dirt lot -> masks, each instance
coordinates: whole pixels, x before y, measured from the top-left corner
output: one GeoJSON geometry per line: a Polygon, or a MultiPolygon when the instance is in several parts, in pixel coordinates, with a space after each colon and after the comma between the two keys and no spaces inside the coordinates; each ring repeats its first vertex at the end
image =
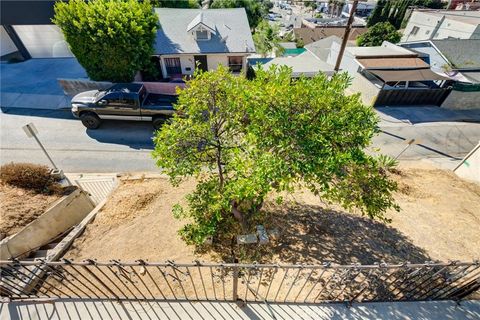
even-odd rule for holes
{"type": "MultiPolygon", "coordinates": [[[[270,219],[265,224],[267,228],[279,228],[280,240],[260,248],[257,262],[317,263],[328,260],[340,263],[372,263],[381,261],[392,262],[459,259],[469,261],[480,256],[480,186],[457,178],[454,174],[425,165],[426,164],[402,164],[400,173],[392,176],[399,184],[399,190],[395,197],[402,209],[400,213],[388,212],[387,216],[393,219],[391,225],[377,222],[327,206],[308,192],[298,192],[288,197],[286,203],[280,207],[273,204],[267,205],[265,210],[270,212],[270,219]]],[[[94,221],[87,228],[84,234],[76,241],[66,257],[75,259],[96,258],[100,260],[120,259],[124,261],[131,261],[141,258],[153,261],[175,260],[179,262],[189,262],[196,259],[205,260],[229,260],[228,248],[216,248],[216,253],[195,254],[192,247],[185,246],[176,233],[183,223],[172,217],[171,210],[173,205],[183,200],[184,195],[194,189],[194,183],[188,182],[177,188],[171,187],[166,179],[148,179],[123,182],[94,221]]]]}
{"type": "Polygon", "coordinates": [[[52,204],[57,200],[61,198],[61,195],[53,194],[54,195],[39,194],[32,191],[14,187],[0,183],[0,201],[1,205],[0,224],[0,234],[8,236],[16,233],[29,223],[36,219],[40,215],[52,204]]]}

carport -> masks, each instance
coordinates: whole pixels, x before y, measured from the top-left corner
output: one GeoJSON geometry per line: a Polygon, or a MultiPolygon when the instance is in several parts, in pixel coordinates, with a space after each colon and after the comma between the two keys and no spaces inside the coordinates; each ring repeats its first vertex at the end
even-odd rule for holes
{"type": "Polygon", "coordinates": [[[382,85],[381,89],[374,103],[374,106],[389,105],[433,105],[440,106],[452,89],[448,85],[452,79],[433,72],[430,68],[422,68],[420,69],[401,69],[379,70],[364,70],[363,73],[366,77],[382,85]]]}

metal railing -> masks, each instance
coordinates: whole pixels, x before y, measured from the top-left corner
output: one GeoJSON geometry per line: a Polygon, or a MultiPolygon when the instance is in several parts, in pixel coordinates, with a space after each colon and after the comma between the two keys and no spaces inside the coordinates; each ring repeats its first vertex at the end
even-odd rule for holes
{"type": "Polygon", "coordinates": [[[140,260],[133,262],[112,261],[108,262],[98,262],[91,260],[77,262],[64,260],[56,262],[32,261],[0,261],[1,276],[0,287],[1,295],[13,299],[36,298],[78,298],[128,300],[156,300],[235,301],[239,300],[248,301],[307,303],[330,302],[405,301],[461,299],[480,289],[480,261],[470,263],[460,262],[414,264],[337,265],[330,263],[319,265],[216,264],[194,263],[182,264],[171,261],[164,263],[151,263],[140,260]]]}

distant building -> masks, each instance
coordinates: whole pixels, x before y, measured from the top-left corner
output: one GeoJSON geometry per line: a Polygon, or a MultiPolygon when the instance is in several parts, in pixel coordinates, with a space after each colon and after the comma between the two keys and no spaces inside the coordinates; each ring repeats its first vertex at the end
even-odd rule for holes
{"type": "Polygon", "coordinates": [[[441,39],[439,40],[432,40],[400,43],[399,45],[423,55],[423,59],[427,61],[435,72],[443,74],[456,81],[468,83],[480,83],[480,39],[441,39]]]}
{"type": "Polygon", "coordinates": [[[244,8],[224,9],[186,9],[156,8],[155,11],[159,17],[160,27],[158,31],[155,46],[155,55],[159,56],[162,73],[164,77],[174,78],[193,74],[197,67],[203,70],[209,70],[216,69],[220,64],[229,67],[232,72],[240,72],[245,70],[247,56],[255,52],[255,49],[246,13],[244,8]]]}
{"type": "Polygon", "coordinates": [[[414,10],[411,15],[407,25],[403,33],[402,42],[408,42],[424,40],[453,38],[464,39],[480,39],[480,11],[467,11],[445,10],[414,10]]]}
{"type": "MultiPolygon", "coordinates": [[[[340,44],[342,40],[339,37],[331,36],[311,43],[304,47],[304,52],[296,56],[284,57],[279,57],[262,61],[254,60],[250,60],[250,64],[254,66],[257,62],[262,63],[266,69],[272,65],[283,66],[287,66],[291,68],[293,77],[305,76],[306,77],[312,77],[322,72],[328,76],[334,75],[334,65],[330,64],[326,62],[331,50],[333,43],[340,44]]],[[[347,42],[347,46],[351,46],[353,45],[347,42]]]]}
{"type": "MultiPolygon", "coordinates": [[[[345,31],[345,26],[334,26],[332,27],[322,27],[310,28],[306,27],[298,28],[294,28],[294,32],[295,38],[303,41],[304,45],[306,45],[331,36],[335,36],[341,38],[343,38],[345,31]]],[[[349,40],[355,41],[357,37],[366,32],[369,29],[363,26],[357,27],[354,26],[351,30],[349,37],[349,40]]]]}
{"type": "MultiPolygon", "coordinates": [[[[357,7],[355,12],[355,16],[360,17],[368,17],[376,7],[377,1],[369,1],[365,2],[358,2],[357,7]]],[[[347,17],[349,17],[353,4],[348,2],[343,6],[342,12],[342,16],[347,17]]]]}

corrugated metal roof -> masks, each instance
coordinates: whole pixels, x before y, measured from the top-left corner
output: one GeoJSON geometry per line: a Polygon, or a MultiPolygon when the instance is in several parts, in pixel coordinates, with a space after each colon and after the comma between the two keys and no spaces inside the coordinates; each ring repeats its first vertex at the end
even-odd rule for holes
{"type": "Polygon", "coordinates": [[[182,54],[187,53],[191,54],[220,53],[248,53],[255,52],[255,48],[252,37],[246,13],[244,8],[222,9],[209,9],[205,10],[199,9],[156,8],[155,11],[158,16],[160,24],[160,28],[157,32],[155,51],[156,54],[182,54]],[[211,28],[216,32],[211,34],[211,40],[206,40],[196,41],[194,37],[187,31],[189,25],[199,21],[199,20],[206,21],[211,28]]]}
{"type": "Polygon", "coordinates": [[[360,58],[356,60],[367,70],[373,69],[377,70],[380,69],[409,69],[407,68],[414,69],[429,68],[429,65],[419,58],[360,58]]]}

